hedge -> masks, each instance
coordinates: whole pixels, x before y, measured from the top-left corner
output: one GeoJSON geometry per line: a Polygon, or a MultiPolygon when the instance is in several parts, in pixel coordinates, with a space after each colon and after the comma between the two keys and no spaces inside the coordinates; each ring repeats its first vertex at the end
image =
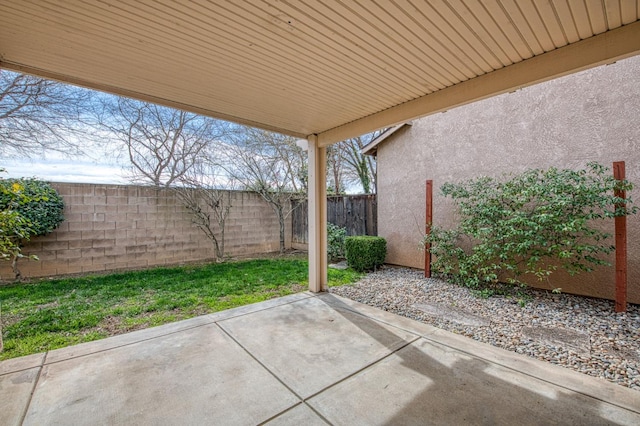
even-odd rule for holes
{"type": "Polygon", "coordinates": [[[383,237],[369,236],[350,236],[345,239],[345,255],[349,266],[359,272],[373,270],[383,264],[386,256],[386,241],[383,237]]]}

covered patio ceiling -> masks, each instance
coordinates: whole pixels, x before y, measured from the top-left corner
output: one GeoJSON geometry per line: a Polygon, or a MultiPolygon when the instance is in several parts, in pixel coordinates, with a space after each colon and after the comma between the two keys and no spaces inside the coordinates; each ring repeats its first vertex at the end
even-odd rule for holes
{"type": "Polygon", "coordinates": [[[640,0],[370,0],[366,1],[230,0],[0,0],[0,67],[47,77],[150,101],[300,137],[316,135],[319,147],[384,127],[599,64],[640,53],[640,0]]]}

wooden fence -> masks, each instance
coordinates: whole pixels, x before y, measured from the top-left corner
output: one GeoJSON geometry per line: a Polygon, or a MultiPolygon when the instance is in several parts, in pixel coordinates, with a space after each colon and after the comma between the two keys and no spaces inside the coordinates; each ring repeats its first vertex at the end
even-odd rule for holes
{"type": "MultiPolygon", "coordinates": [[[[344,196],[329,196],[327,199],[327,214],[328,222],[332,223],[338,226],[346,228],[347,235],[377,235],[377,203],[375,195],[348,195],[344,196]]],[[[292,243],[297,244],[308,244],[308,207],[307,200],[294,200],[294,209],[292,213],[292,243]]]]}

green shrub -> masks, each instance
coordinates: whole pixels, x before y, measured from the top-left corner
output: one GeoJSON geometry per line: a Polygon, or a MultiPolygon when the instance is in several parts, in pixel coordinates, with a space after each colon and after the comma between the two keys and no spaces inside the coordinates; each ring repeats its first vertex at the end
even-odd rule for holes
{"type": "Polygon", "coordinates": [[[333,260],[340,259],[344,258],[344,243],[346,235],[346,228],[335,225],[331,223],[327,223],[327,246],[328,256],[329,260],[333,260]]]}
{"type": "Polygon", "coordinates": [[[383,237],[367,236],[351,236],[345,238],[345,253],[348,265],[358,272],[373,270],[383,264],[386,254],[386,241],[383,237]]]}
{"type": "Polygon", "coordinates": [[[33,178],[23,178],[19,179],[0,179],[1,188],[0,193],[0,210],[5,211],[9,210],[17,212],[30,224],[29,236],[36,236],[45,235],[57,228],[64,219],[63,214],[64,205],[61,197],[49,183],[33,178]]]}
{"type": "Polygon", "coordinates": [[[604,166],[590,162],[585,170],[536,169],[526,171],[505,181],[482,177],[458,184],[446,183],[442,188],[442,193],[452,198],[458,206],[460,222],[457,228],[447,230],[434,226],[431,235],[424,238],[432,245],[431,252],[434,256],[432,269],[461,284],[476,287],[501,281],[518,283],[520,275],[529,274],[543,280],[560,266],[572,275],[581,271],[592,271],[595,266],[609,264],[602,257],[615,249],[607,239],[611,236],[596,225],[598,221],[616,216],[635,213],[637,209],[628,207],[629,201],[614,196],[614,189],[630,191],[633,187],[628,181],[616,181],[604,166]],[[616,208],[616,204],[627,204],[627,210],[616,208]]]}
{"type": "MultiPolygon", "coordinates": [[[[18,259],[23,257],[21,247],[23,243],[33,237],[47,234],[54,230],[64,220],[63,213],[63,202],[60,196],[48,183],[33,178],[23,179],[0,179],[0,260],[12,260],[12,266],[16,279],[20,279],[20,272],[17,266],[18,259]]],[[[28,257],[32,259],[37,259],[36,255],[28,257]]]]}

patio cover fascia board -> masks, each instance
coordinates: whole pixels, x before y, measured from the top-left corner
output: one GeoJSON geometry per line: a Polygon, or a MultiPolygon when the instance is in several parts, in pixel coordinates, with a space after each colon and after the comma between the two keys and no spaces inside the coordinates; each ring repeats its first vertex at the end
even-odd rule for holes
{"type": "Polygon", "coordinates": [[[632,23],[548,52],[449,87],[318,134],[318,146],[325,147],[341,141],[387,127],[392,127],[415,119],[504,93],[604,64],[611,63],[640,53],[640,20],[632,23]]]}

